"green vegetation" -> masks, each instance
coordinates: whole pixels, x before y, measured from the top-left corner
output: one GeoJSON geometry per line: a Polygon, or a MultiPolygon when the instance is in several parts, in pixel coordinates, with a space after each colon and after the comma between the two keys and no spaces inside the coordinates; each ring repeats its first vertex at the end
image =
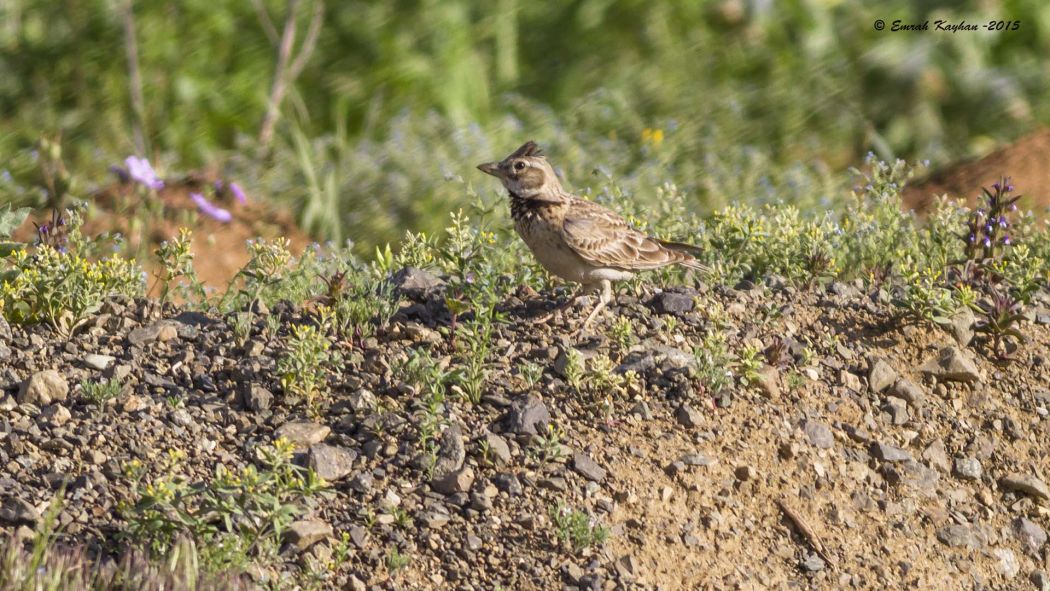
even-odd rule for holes
{"type": "Polygon", "coordinates": [[[570,543],[573,549],[577,551],[596,545],[604,543],[610,533],[608,529],[586,513],[560,504],[550,508],[550,517],[554,526],[557,539],[570,543]]]}

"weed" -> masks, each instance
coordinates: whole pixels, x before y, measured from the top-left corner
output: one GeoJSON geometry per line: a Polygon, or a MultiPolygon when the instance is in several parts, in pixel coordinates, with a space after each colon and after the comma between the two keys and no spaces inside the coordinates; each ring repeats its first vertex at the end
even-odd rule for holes
{"type": "Polygon", "coordinates": [[[321,393],[327,382],[330,366],[337,361],[338,355],[330,351],[330,341],[313,325],[297,325],[292,328],[292,334],[287,343],[284,352],[277,360],[276,369],[285,393],[303,399],[312,413],[318,413],[317,396],[321,393]]]}
{"type": "Polygon", "coordinates": [[[586,548],[604,543],[610,534],[608,528],[600,524],[596,519],[581,511],[570,508],[560,502],[558,505],[551,507],[549,513],[555,529],[555,535],[557,539],[570,543],[574,550],[578,551],[586,548]]]}
{"type": "Polygon", "coordinates": [[[122,390],[122,386],[116,378],[102,381],[94,382],[86,380],[81,381],[80,386],[80,390],[83,398],[96,407],[96,416],[100,417],[104,414],[107,404],[118,397],[122,390]]]}

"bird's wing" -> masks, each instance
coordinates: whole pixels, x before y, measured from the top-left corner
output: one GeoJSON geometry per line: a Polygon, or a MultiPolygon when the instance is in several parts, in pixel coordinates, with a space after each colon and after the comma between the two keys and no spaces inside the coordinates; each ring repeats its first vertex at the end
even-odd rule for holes
{"type": "Polygon", "coordinates": [[[621,216],[595,203],[580,199],[573,199],[563,225],[563,235],[569,247],[590,264],[626,270],[639,270],[652,269],[676,263],[688,264],[694,260],[689,253],[664,247],[659,241],[630,227],[621,216]]]}

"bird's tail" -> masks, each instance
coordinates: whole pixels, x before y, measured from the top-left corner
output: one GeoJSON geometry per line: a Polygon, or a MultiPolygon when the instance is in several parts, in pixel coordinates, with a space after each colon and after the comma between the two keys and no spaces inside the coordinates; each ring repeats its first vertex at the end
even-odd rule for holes
{"type": "Polygon", "coordinates": [[[661,245],[667,249],[689,255],[690,258],[678,262],[683,266],[705,273],[711,272],[711,268],[699,262],[694,257],[702,255],[702,249],[696,246],[690,244],[670,241],[658,240],[661,245]]]}

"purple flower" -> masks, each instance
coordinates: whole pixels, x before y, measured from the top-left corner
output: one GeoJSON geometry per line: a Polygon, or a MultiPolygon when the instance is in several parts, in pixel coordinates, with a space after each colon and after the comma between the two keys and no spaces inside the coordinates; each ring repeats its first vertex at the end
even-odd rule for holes
{"type": "Polygon", "coordinates": [[[1016,212],[1018,208],[1017,208],[1016,204],[1011,204],[1010,207],[1010,211],[1012,212],[1016,212]]]}
{"type": "Polygon", "coordinates": [[[1004,236],[1003,239],[1003,244],[1006,245],[1010,245],[1011,243],[1010,237],[1008,236],[1004,236]]]}
{"type": "Polygon", "coordinates": [[[1007,192],[1011,192],[1014,190],[1014,186],[1012,184],[1008,184],[1005,189],[1007,192]]]}
{"type": "Polygon", "coordinates": [[[976,235],[971,233],[969,237],[969,241],[971,244],[976,242],[976,235]]]}
{"type": "Polygon", "coordinates": [[[997,182],[992,185],[993,189],[995,189],[997,192],[1000,188],[1000,183],[997,182]]]}
{"type": "Polygon", "coordinates": [[[989,237],[985,237],[983,243],[985,247],[991,247],[991,241],[989,237]]]}
{"type": "Polygon", "coordinates": [[[199,210],[203,213],[222,223],[229,223],[232,219],[230,212],[215,205],[208,201],[202,194],[194,192],[190,194],[191,199],[197,204],[199,210]]]}
{"type": "Polygon", "coordinates": [[[1008,223],[1005,217],[1001,217],[999,221],[999,226],[1002,228],[1006,228],[1008,227],[1008,223]]]}
{"type": "Polygon", "coordinates": [[[231,193],[232,193],[239,203],[244,204],[247,200],[246,195],[240,186],[235,182],[230,182],[228,186],[231,193]]]}
{"type": "Polygon", "coordinates": [[[158,177],[147,159],[134,156],[129,156],[125,161],[128,175],[131,179],[150,189],[158,190],[164,186],[164,182],[158,177]]]}

